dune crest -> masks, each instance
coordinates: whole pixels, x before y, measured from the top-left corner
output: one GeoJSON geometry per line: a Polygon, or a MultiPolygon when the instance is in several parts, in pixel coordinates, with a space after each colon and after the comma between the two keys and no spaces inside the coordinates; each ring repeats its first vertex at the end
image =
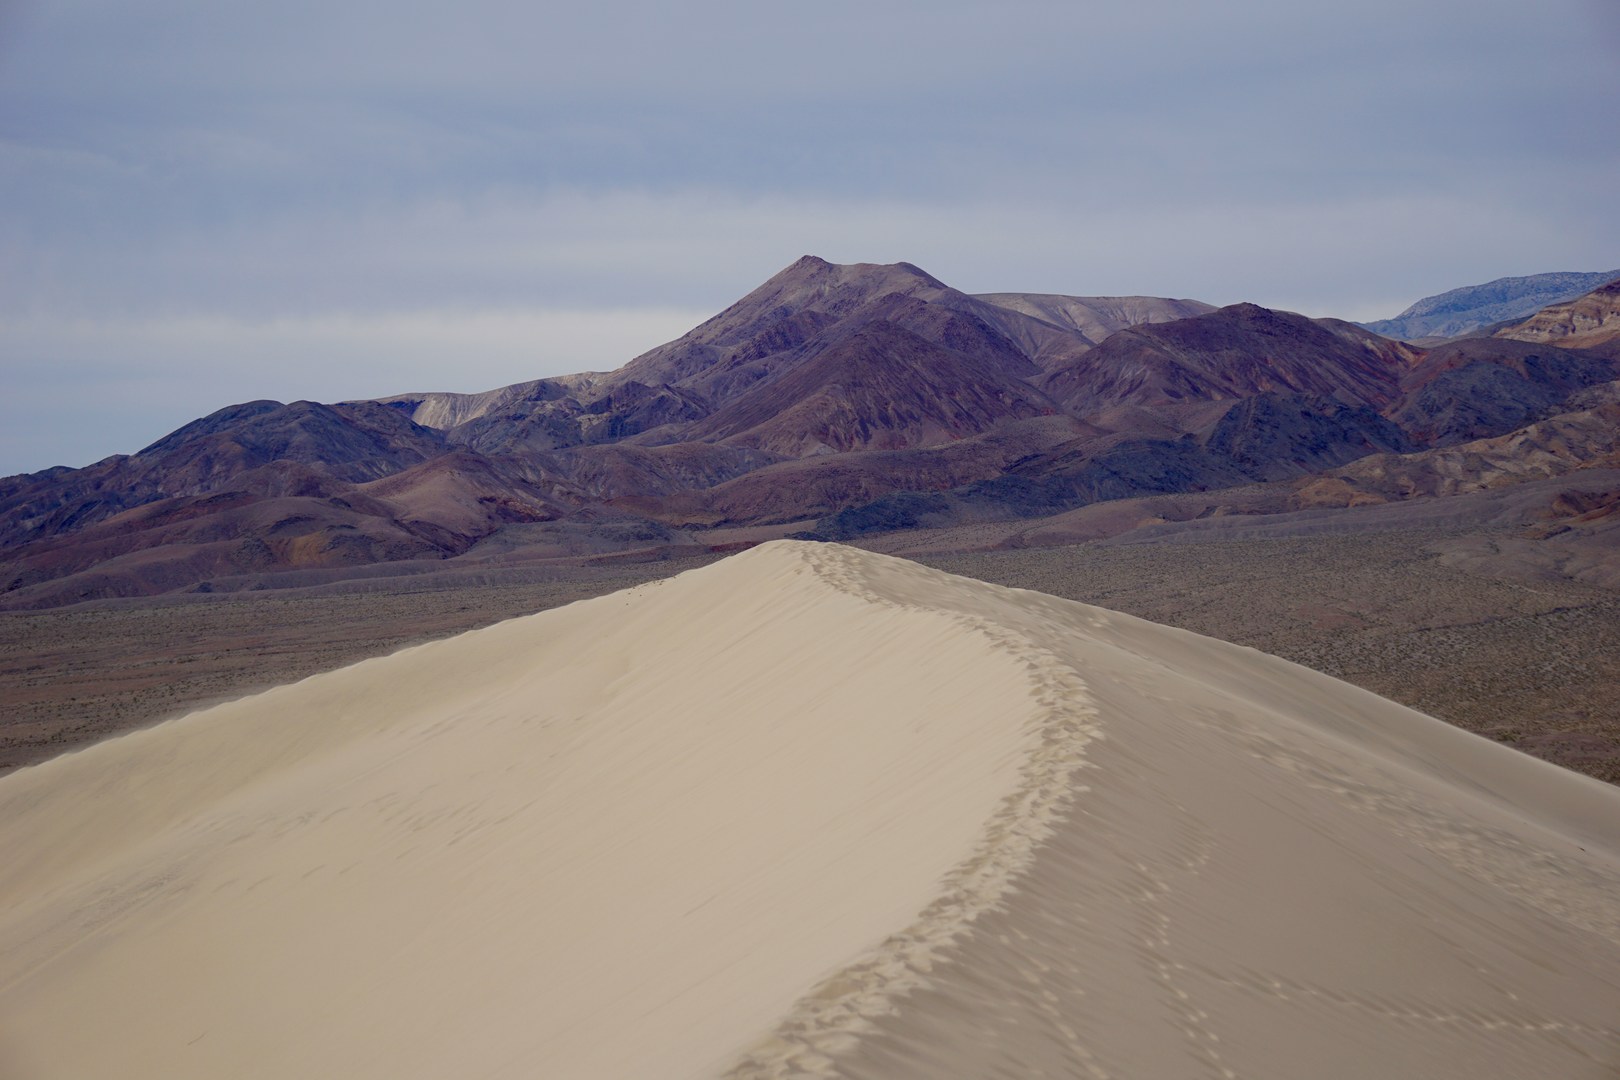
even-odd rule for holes
{"type": "Polygon", "coordinates": [[[1612,1076],[1620,1063],[1620,793],[1267,655],[1041,594],[998,588],[838,545],[775,542],[668,581],[502,624],[233,702],[0,779],[0,1076],[40,1077],[942,1077],[1612,1076]]]}

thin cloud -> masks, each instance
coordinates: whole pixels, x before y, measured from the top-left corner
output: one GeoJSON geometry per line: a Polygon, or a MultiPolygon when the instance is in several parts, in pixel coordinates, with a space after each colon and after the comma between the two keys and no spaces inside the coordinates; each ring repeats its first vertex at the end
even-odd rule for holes
{"type": "Polygon", "coordinates": [[[305,215],[156,238],[147,244],[55,253],[62,267],[54,279],[20,281],[0,305],[86,320],[222,315],[235,319],[317,319],[330,314],[559,306],[641,308],[650,297],[691,310],[717,310],[800,254],[815,253],[840,262],[910,260],[966,291],[1024,290],[1096,294],[1165,293],[1223,302],[1246,300],[1343,314],[1414,299],[1434,282],[1484,280],[1531,266],[1561,269],[1612,262],[1612,246],[1584,227],[1581,207],[1529,206],[1490,190],[1332,200],[1259,198],[1157,203],[1081,195],[1065,200],[862,200],[751,195],[726,190],[502,192],[475,199],[374,206],[361,215],[305,215]]]}

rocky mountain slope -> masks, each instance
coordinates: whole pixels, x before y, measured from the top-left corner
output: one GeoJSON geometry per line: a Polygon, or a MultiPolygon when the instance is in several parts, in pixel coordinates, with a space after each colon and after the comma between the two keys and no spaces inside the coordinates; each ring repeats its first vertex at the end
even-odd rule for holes
{"type": "Polygon", "coordinates": [[[1499,338],[1458,340],[1435,347],[1401,377],[1401,397],[1388,411],[1387,416],[1423,444],[1441,446],[1504,434],[1567,407],[1578,407],[1577,394],[1615,379],[1615,362],[1603,356],[1581,351],[1499,338]]]}
{"type": "Polygon", "coordinates": [[[479,394],[412,394],[344,404],[253,402],[216,411],[128,457],[0,480],[0,605],[19,608],[187,589],[241,589],[355,573],[406,572],[456,559],[471,563],[706,548],[785,532],[844,537],[927,524],[1035,518],[1114,498],[1311,484],[1350,500],[1391,497],[1388,482],[1342,472],[1362,461],[1395,461],[1379,475],[1409,478],[1412,496],[1466,489],[1471,471],[1498,483],[1550,473],[1499,459],[1530,459],[1543,434],[1512,442],[1513,433],[1579,412],[1582,446],[1596,445],[1620,395],[1620,363],[1605,345],[1614,309],[1613,289],[1542,314],[1525,333],[1419,349],[1347,323],[1240,304],[1217,310],[1189,300],[960,293],[911,264],[839,266],[806,256],[698,328],[611,371],[529,381],[479,394]],[[1467,446],[1509,437],[1484,457],[1467,446]]]}
{"type": "Polygon", "coordinates": [[[1567,348],[1583,348],[1603,351],[1607,355],[1615,355],[1620,339],[1620,279],[1577,298],[1549,306],[1519,324],[1498,331],[1495,337],[1526,342],[1552,344],[1567,348]]]}
{"type": "Polygon", "coordinates": [[[1484,284],[1463,287],[1421,299],[1394,318],[1361,324],[1379,335],[1407,341],[1459,337],[1507,321],[1521,319],[1547,306],[1576,298],[1620,277],[1620,270],[1589,273],[1566,272],[1497,279],[1484,284]]]}

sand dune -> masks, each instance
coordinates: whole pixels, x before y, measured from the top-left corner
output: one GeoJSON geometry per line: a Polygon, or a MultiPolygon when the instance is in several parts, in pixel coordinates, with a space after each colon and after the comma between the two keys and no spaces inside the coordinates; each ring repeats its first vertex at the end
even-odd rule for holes
{"type": "Polygon", "coordinates": [[[1249,650],[1043,595],[1002,589],[844,547],[777,542],[673,579],[422,646],[194,715],[0,778],[0,1077],[1033,1077],[1613,1077],[1620,1068],[1620,791],[1488,743],[1339,682],[1249,650]]]}

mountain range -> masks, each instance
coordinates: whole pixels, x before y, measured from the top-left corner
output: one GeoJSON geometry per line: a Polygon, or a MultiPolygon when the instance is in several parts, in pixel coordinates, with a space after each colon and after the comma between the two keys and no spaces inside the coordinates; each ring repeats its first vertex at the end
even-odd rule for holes
{"type": "MultiPolygon", "coordinates": [[[[1355,324],[1240,304],[1219,308],[1188,299],[961,293],[909,263],[837,265],[807,255],[692,331],[611,371],[533,380],[479,394],[419,393],[340,403],[249,401],[196,420],[131,456],[0,479],[0,606],[30,608],[108,597],[301,585],[352,576],[593,557],[649,558],[791,535],[844,539],[897,529],[1041,517],[1108,500],[1157,494],[1239,491],[1273,509],[1440,497],[1479,482],[1503,484],[1614,464],[1620,393],[1620,285],[1585,291],[1495,332],[1421,347],[1355,324]]],[[[1467,302],[1483,310],[1492,287],[1467,302]]]]}
{"type": "Polygon", "coordinates": [[[1449,290],[1417,301],[1394,318],[1361,324],[1380,335],[1420,342],[1488,332],[1528,317],[1546,306],[1572,300],[1619,278],[1620,270],[1592,273],[1562,272],[1496,279],[1487,283],[1449,290]]]}

